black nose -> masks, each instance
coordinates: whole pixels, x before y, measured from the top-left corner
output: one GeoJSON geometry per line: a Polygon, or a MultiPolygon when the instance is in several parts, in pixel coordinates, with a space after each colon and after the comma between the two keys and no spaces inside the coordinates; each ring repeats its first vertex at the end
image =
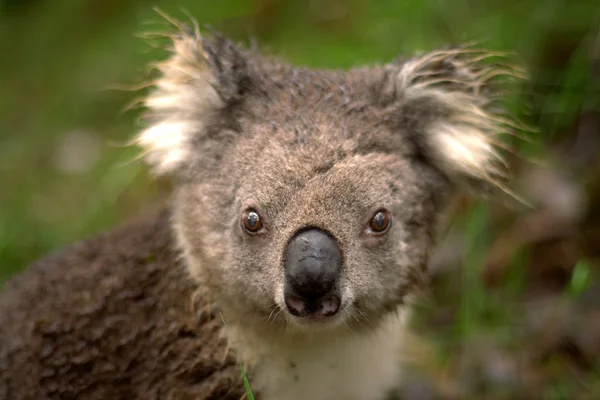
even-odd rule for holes
{"type": "Polygon", "coordinates": [[[341,258],[341,252],[335,239],[325,232],[318,229],[303,230],[291,239],[287,247],[285,257],[285,274],[284,297],[287,308],[291,314],[300,317],[313,316],[334,316],[339,310],[340,304],[339,285],[341,258]]]}

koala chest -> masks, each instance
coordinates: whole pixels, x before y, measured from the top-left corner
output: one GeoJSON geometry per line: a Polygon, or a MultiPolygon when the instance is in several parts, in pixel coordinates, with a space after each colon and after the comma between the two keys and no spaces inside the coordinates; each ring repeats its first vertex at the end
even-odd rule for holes
{"type": "Polygon", "coordinates": [[[311,352],[291,354],[287,357],[264,367],[257,376],[256,384],[264,395],[263,400],[299,400],[303,399],[330,400],[344,399],[349,400],[384,400],[385,396],[400,383],[400,363],[395,350],[383,344],[363,343],[359,347],[357,343],[351,348],[334,348],[329,351],[311,352]]]}
{"type": "Polygon", "coordinates": [[[327,340],[317,343],[271,347],[267,353],[267,348],[254,347],[254,353],[252,362],[254,372],[251,384],[260,394],[261,400],[304,400],[308,399],[323,400],[384,400],[391,391],[399,386],[401,377],[401,364],[402,326],[399,320],[395,319],[378,331],[361,334],[352,334],[337,337],[333,336],[327,340]]]}

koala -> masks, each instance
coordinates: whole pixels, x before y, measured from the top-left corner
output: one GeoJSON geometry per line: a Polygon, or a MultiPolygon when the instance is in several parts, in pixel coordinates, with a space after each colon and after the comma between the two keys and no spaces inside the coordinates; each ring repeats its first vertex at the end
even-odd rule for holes
{"type": "Polygon", "coordinates": [[[240,367],[245,371],[255,397],[266,400],[328,399],[385,400],[401,386],[410,298],[426,283],[428,258],[443,232],[451,198],[464,187],[479,193],[508,192],[508,168],[502,156],[500,136],[517,132],[521,125],[503,111],[498,93],[506,79],[520,76],[519,70],[498,60],[498,54],[465,46],[434,51],[382,64],[339,70],[304,68],[238,45],[218,33],[201,34],[199,28],[175,22],[169,57],[156,64],[158,75],[144,99],[144,129],[132,140],[155,175],[173,181],[173,195],[167,206],[116,229],[72,245],[38,261],[7,283],[0,297],[0,399],[240,399],[245,393],[240,367]]]}

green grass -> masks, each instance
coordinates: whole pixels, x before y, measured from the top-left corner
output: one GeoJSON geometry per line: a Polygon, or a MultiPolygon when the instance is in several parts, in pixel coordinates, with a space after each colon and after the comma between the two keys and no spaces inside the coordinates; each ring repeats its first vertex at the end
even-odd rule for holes
{"type": "Polygon", "coordinates": [[[241,362],[240,361],[239,365],[243,382],[247,399],[250,400],[254,400],[254,396],[248,379],[244,368],[241,362]]]}
{"type": "Polygon", "coordinates": [[[591,279],[591,266],[587,260],[582,259],[575,265],[567,290],[568,294],[573,297],[576,297],[582,294],[589,286],[591,279]]]}
{"type": "MultiPolygon", "coordinates": [[[[254,400],[254,397],[252,389],[244,367],[242,362],[239,362],[239,366],[244,387],[247,400],[254,400]]],[[[221,313],[219,313],[225,329],[227,329],[227,325],[226,321],[221,313]]]]}

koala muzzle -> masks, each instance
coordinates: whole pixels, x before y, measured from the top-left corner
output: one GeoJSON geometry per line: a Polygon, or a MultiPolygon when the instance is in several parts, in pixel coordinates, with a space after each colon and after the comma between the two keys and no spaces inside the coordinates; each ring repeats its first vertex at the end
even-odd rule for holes
{"type": "Polygon", "coordinates": [[[341,301],[339,290],[341,259],[341,251],[335,239],[323,230],[313,229],[302,231],[295,235],[289,243],[286,250],[284,263],[285,269],[284,297],[287,309],[293,315],[299,317],[329,317],[335,315],[339,310],[341,301]]]}

